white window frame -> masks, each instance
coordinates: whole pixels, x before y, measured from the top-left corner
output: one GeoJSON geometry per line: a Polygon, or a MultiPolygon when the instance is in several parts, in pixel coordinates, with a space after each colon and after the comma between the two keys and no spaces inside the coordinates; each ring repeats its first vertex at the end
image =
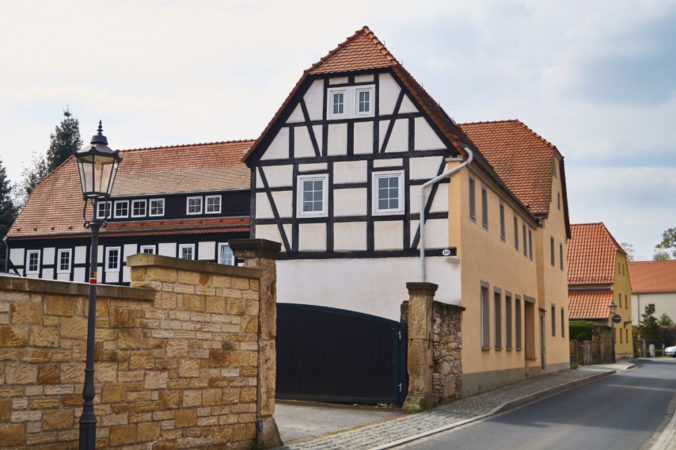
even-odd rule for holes
{"type": "Polygon", "coordinates": [[[105,272],[120,272],[122,254],[121,251],[121,247],[117,246],[115,247],[106,247],[105,251],[105,255],[104,268],[105,272]],[[117,262],[116,266],[111,268],[109,265],[111,252],[117,251],[117,262]]]}
{"type": "Polygon", "coordinates": [[[183,259],[190,260],[194,260],[196,259],[195,250],[195,244],[179,244],[178,247],[178,258],[183,259]],[[184,258],[182,252],[188,249],[190,249],[191,253],[191,258],[184,258]]]}
{"type": "Polygon", "coordinates": [[[129,217],[129,201],[127,200],[117,200],[119,201],[114,201],[113,208],[114,219],[115,218],[125,218],[129,217]],[[123,215],[121,214],[118,215],[117,210],[117,206],[122,204],[126,204],[126,214],[123,215]]]}
{"type": "Polygon", "coordinates": [[[151,254],[156,254],[156,246],[154,245],[141,245],[139,248],[139,253],[144,254],[142,253],[151,254]],[[151,252],[146,252],[143,250],[151,250],[151,252]]]}
{"type": "Polygon", "coordinates": [[[371,85],[369,86],[360,86],[355,88],[354,101],[354,117],[370,117],[374,115],[375,86],[371,85]],[[369,110],[364,112],[359,112],[359,104],[360,106],[359,96],[361,92],[369,92],[369,110]]]}
{"type": "Polygon", "coordinates": [[[217,214],[221,213],[222,196],[220,195],[209,195],[204,197],[204,209],[206,214],[217,214]],[[216,210],[210,211],[209,208],[209,200],[212,199],[218,199],[218,209],[216,210]]]}
{"type": "Polygon", "coordinates": [[[70,273],[72,265],[72,249],[57,249],[56,269],[57,273],[70,273]],[[68,254],[68,265],[67,269],[61,269],[61,254],[68,254]]]}
{"type": "Polygon", "coordinates": [[[41,250],[27,250],[26,255],[26,264],[24,269],[26,274],[39,274],[40,270],[41,260],[41,250]],[[37,268],[34,270],[30,270],[31,255],[37,255],[37,268]]]}
{"type": "Polygon", "coordinates": [[[148,211],[148,216],[151,217],[160,217],[165,215],[165,199],[163,198],[154,198],[149,200],[148,211]],[[158,214],[153,214],[152,212],[153,202],[157,202],[161,203],[162,207],[162,213],[158,214]]]}
{"type": "Polygon", "coordinates": [[[348,92],[348,88],[344,87],[338,88],[329,88],[327,91],[327,117],[330,119],[338,119],[350,117],[349,110],[350,105],[349,104],[350,96],[348,92]],[[343,94],[343,113],[334,113],[333,110],[334,103],[333,100],[334,94],[343,94]]]}
{"type": "Polygon", "coordinates": [[[372,173],[372,210],[374,215],[385,215],[395,213],[404,213],[404,171],[381,171],[372,173]],[[390,209],[379,209],[379,188],[378,184],[380,178],[394,178],[395,176],[398,180],[398,207],[390,209]]]}
{"type": "Polygon", "coordinates": [[[236,259],[231,249],[230,251],[232,255],[232,264],[225,262],[221,259],[222,251],[223,248],[230,248],[229,243],[219,243],[218,246],[218,252],[217,256],[219,265],[220,264],[229,265],[236,265],[236,259]]]}
{"type": "Polygon", "coordinates": [[[104,219],[111,218],[112,216],[112,204],[111,200],[106,202],[97,202],[97,211],[96,215],[97,219],[104,219]],[[107,218],[105,212],[106,208],[106,204],[108,209],[108,213],[107,218]]]}
{"type": "Polygon", "coordinates": [[[186,199],[186,215],[201,215],[203,212],[204,201],[202,196],[188,196],[186,199]],[[199,211],[195,212],[190,212],[190,201],[192,200],[199,200],[199,211]]]}
{"type": "Polygon", "coordinates": [[[146,216],[148,212],[148,208],[147,201],[146,199],[136,199],[131,201],[131,207],[130,214],[131,212],[131,217],[144,217],[146,216]],[[144,212],[143,214],[135,214],[134,210],[136,204],[143,204],[144,212]]]}
{"type": "Polygon", "coordinates": [[[300,217],[319,217],[326,216],[328,211],[328,174],[314,174],[312,175],[299,175],[297,179],[297,215],[300,217]],[[303,193],[304,183],[307,181],[322,181],[322,211],[303,211],[303,193]]]}

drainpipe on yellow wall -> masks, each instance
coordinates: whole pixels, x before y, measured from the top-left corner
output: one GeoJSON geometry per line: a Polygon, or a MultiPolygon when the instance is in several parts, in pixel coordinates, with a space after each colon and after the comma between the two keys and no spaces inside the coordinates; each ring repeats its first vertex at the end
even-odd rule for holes
{"type": "Polygon", "coordinates": [[[430,186],[437,183],[443,179],[449,177],[456,172],[468,165],[473,161],[473,153],[467,145],[459,143],[463,149],[467,152],[468,156],[467,160],[455,167],[429,180],[422,185],[420,191],[420,221],[419,225],[420,235],[420,282],[425,282],[425,236],[424,232],[425,214],[425,189],[430,186]]]}

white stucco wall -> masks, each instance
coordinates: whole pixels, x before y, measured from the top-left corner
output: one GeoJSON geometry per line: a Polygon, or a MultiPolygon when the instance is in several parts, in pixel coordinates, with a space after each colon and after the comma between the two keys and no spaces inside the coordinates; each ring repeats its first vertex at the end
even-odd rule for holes
{"type": "MultiPolygon", "coordinates": [[[[419,258],[415,257],[394,258],[331,259],[323,260],[281,260],[277,262],[277,275],[278,303],[297,303],[327,306],[376,315],[398,321],[400,317],[400,306],[402,301],[408,298],[406,282],[419,281],[419,258]]],[[[457,259],[450,257],[426,257],[427,281],[440,285],[435,300],[447,303],[461,305],[460,267],[457,259]]]]}
{"type": "Polygon", "coordinates": [[[659,320],[660,316],[665,313],[676,323],[676,292],[672,293],[643,293],[639,294],[633,293],[631,297],[632,309],[632,323],[634,326],[638,326],[647,305],[650,304],[655,304],[655,311],[654,316],[659,320]]]}

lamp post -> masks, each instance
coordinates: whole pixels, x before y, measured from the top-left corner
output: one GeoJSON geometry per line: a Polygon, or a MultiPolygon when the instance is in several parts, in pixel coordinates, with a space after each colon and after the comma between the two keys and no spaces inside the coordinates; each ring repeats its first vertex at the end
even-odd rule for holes
{"type": "Polygon", "coordinates": [[[611,332],[612,336],[611,341],[612,362],[614,363],[616,362],[615,347],[615,339],[614,326],[614,322],[613,318],[616,312],[617,305],[611,300],[611,303],[607,306],[609,307],[611,327],[611,332]]]}
{"type": "Polygon", "coordinates": [[[122,158],[118,151],[114,151],[109,148],[107,139],[102,133],[102,125],[100,120],[97,134],[92,137],[91,146],[84,148],[75,154],[81,183],[84,202],[83,212],[84,228],[91,228],[91,241],[89,283],[89,296],[86,353],[85,380],[83,390],[83,410],[80,420],[79,445],[80,450],[87,449],[94,449],[96,440],[96,418],[93,406],[93,399],[95,395],[94,380],[94,359],[96,296],[96,269],[98,261],[98,237],[99,229],[105,226],[105,220],[108,215],[107,203],[104,203],[104,220],[99,220],[97,216],[97,206],[100,201],[106,202],[110,197],[117,170],[122,158]],[[87,216],[87,204],[91,205],[91,220],[87,216]]]}

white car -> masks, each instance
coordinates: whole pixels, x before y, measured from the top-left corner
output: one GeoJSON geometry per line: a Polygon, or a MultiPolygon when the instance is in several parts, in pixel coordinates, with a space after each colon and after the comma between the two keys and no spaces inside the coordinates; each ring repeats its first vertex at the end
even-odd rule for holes
{"type": "Polygon", "coordinates": [[[667,356],[669,356],[676,357],[676,346],[670,346],[672,347],[667,347],[664,351],[664,355],[667,356]]]}

